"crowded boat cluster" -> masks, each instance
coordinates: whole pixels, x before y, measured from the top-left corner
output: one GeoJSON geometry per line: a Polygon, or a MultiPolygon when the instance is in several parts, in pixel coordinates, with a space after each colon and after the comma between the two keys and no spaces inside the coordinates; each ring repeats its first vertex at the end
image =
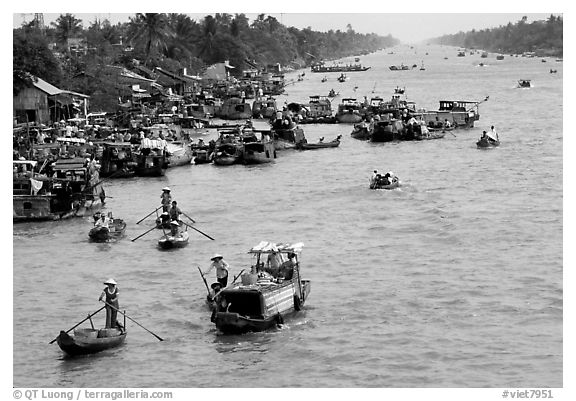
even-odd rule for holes
{"type": "MultiPolygon", "coordinates": [[[[15,123],[13,137],[13,222],[63,219],[76,216],[93,216],[93,223],[88,235],[92,242],[116,242],[124,236],[127,222],[108,213],[93,212],[95,207],[106,202],[104,181],[117,178],[163,176],[168,169],[186,165],[211,163],[219,165],[271,163],[287,150],[312,150],[340,147],[341,137],[309,143],[303,130],[306,124],[349,124],[352,138],[379,142],[438,139],[455,129],[471,128],[480,117],[478,106],[489,98],[477,101],[441,100],[438,110],[428,111],[407,100],[404,88],[396,87],[390,100],[377,96],[360,100],[349,97],[342,98],[334,109],[331,104],[341,96],[333,89],[326,95],[311,95],[306,103],[278,103],[275,97],[288,85],[300,82],[306,73],[299,74],[297,81],[286,82],[281,74],[273,75],[274,79],[263,79],[263,74],[247,71],[240,80],[228,78],[223,81],[195,81],[187,94],[176,95],[177,87],[162,88],[163,97],[134,96],[124,111],[90,113],[75,106],[67,110],[76,112],[72,117],[55,119],[53,123],[15,123]]],[[[303,245],[263,241],[248,250],[255,260],[228,283],[228,267],[221,254],[214,255],[211,270],[215,268],[217,281],[209,286],[205,277],[209,272],[199,271],[208,293],[207,302],[212,314],[211,320],[221,332],[230,333],[264,330],[283,322],[283,317],[301,309],[310,291],[311,283],[301,277],[299,260],[303,245]]],[[[72,336],[63,330],[55,340],[66,353],[73,355],[97,352],[121,344],[126,336],[126,326],[116,322],[117,315],[118,311],[116,281],[108,279],[103,294],[107,316],[105,329],[77,329],[72,336]]],[[[181,249],[189,243],[188,228],[215,240],[195,226],[195,221],[181,210],[171,196],[171,188],[162,189],[161,204],[137,223],[151,217],[155,218],[154,226],[131,241],[136,240],[153,231],[162,230],[163,236],[156,242],[159,249],[181,249]]],[[[374,169],[369,189],[394,189],[401,185],[399,178],[391,171],[381,175],[374,169]]],[[[345,66],[313,66],[311,72],[342,72],[360,73],[370,68],[352,64],[345,66]]],[[[493,129],[479,140],[478,147],[498,146],[499,142],[493,129]]]]}

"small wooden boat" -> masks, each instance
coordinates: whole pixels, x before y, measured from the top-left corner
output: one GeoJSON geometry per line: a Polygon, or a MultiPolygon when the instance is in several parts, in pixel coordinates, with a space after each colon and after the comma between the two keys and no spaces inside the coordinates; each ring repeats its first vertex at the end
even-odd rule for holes
{"type": "Polygon", "coordinates": [[[230,165],[235,164],[241,162],[242,158],[242,148],[239,144],[231,143],[228,143],[217,146],[213,159],[214,164],[219,165],[230,165]]]}
{"type": "Polygon", "coordinates": [[[67,354],[71,356],[84,355],[96,353],[119,346],[124,342],[127,334],[125,330],[115,328],[111,329],[95,329],[86,328],[84,329],[78,329],[74,330],[74,334],[70,335],[63,331],[61,331],[57,338],[57,343],[62,350],[67,354]]]}
{"type": "Polygon", "coordinates": [[[126,222],[122,219],[115,218],[109,222],[109,227],[96,226],[92,228],[89,232],[89,236],[92,241],[99,242],[106,242],[113,239],[117,239],[124,235],[126,228],[126,222]]]}
{"type": "Polygon", "coordinates": [[[184,231],[175,236],[170,235],[172,234],[167,234],[162,237],[158,240],[158,246],[162,249],[182,248],[188,245],[189,235],[186,231],[184,231]]]}
{"type": "Polygon", "coordinates": [[[444,137],[446,132],[442,131],[432,131],[428,130],[430,131],[426,133],[415,134],[414,137],[415,140],[425,140],[440,139],[444,137]]]}
{"type": "Polygon", "coordinates": [[[194,164],[207,164],[212,162],[212,159],[210,158],[209,151],[206,149],[199,149],[195,151],[194,162],[194,164]]]}
{"type": "Polygon", "coordinates": [[[302,150],[311,150],[327,148],[334,148],[339,146],[340,144],[341,135],[337,136],[333,141],[327,142],[320,141],[316,143],[310,143],[304,142],[297,144],[297,149],[302,150]]]}
{"type": "Polygon", "coordinates": [[[390,182],[387,178],[377,175],[376,179],[372,182],[370,184],[370,189],[392,189],[396,188],[400,186],[400,181],[397,177],[393,177],[392,182],[390,182]]]}
{"type": "Polygon", "coordinates": [[[495,140],[487,136],[486,137],[480,138],[476,143],[477,147],[480,148],[489,148],[496,147],[500,145],[500,141],[499,140],[495,140]]]}
{"type": "Polygon", "coordinates": [[[236,334],[262,331],[275,327],[283,322],[285,317],[293,315],[301,310],[311,290],[311,284],[309,280],[302,280],[300,274],[299,255],[303,247],[303,243],[289,244],[279,244],[263,241],[249,251],[256,259],[250,273],[246,273],[241,276],[242,282],[226,288],[219,293],[216,306],[210,319],[223,334],[236,334]],[[272,253],[280,254],[288,259],[276,270],[266,268],[264,257],[272,253]]]}
{"type": "Polygon", "coordinates": [[[531,86],[531,80],[529,79],[522,79],[518,81],[518,88],[530,88],[531,86]]]}
{"type": "Polygon", "coordinates": [[[361,123],[359,124],[355,124],[354,127],[353,131],[351,132],[351,136],[356,139],[363,140],[367,140],[370,138],[371,134],[371,130],[369,125],[365,123],[361,123]]]}
{"type": "Polygon", "coordinates": [[[345,82],[347,80],[347,76],[344,74],[342,74],[336,79],[340,82],[345,82]]]}

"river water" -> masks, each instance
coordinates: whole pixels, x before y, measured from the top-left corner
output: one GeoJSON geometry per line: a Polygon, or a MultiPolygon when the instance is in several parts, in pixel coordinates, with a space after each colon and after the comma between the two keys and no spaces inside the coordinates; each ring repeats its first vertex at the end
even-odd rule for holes
{"type": "MultiPolygon", "coordinates": [[[[105,189],[110,198],[104,209],[128,221],[127,237],[115,243],[97,244],[87,241],[91,217],[54,222],[13,225],[13,385],[19,387],[302,387],[311,388],[344,387],[404,388],[563,387],[563,200],[562,63],[549,59],[510,57],[481,59],[479,54],[456,58],[456,48],[435,46],[403,47],[363,56],[360,62],[373,68],[363,73],[350,73],[347,83],[336,82],[338,74],[305,74],[304,81],[288,86],[287,94],[277,97],[279,102],[307,101],[309,95],[326,95],[331,87],[344,96],[389,98],[396,86],[406,87],[407,98],[423,108],[437,109],[439,99],[478,100],[491,97],[479,107],[481,116],[474,129],[457,131],[440,140],[374,144],[350,138],[351,125],[303,125],[308,141],[344,136],[340,148],[306,152],[284,151],[273,164],[258,166],[189,165],[168,170],[165,177],[110,180],[105,189]],[[203,302],[207,291],[196,266],[206,269],[214,252],[221,252],[236,274],[251,263],[247,250],[261,241],[303,242],[302,275],[313,283],[305,308],[278,330],[235,336],[218,335],[203,302]],[[120,306],[136,321],[165,340],[161,341],[128,320],[129,335],[124,346],[90,357],[67,359],[51,339],[99,308],[98,298],[109,276],[119,282],[120,306]],[[169,186],[183,211],[197,221],[195,227],[215,238],[214,242],[192,230],[189,247],[169,252],[157,250],[158,230],[130,242],[153,224],[150,220],[135,224],[157,206],[163,186],[169,186]],[[368,179],[373,169],[394,171],[403,182],[399,190],[368,190],[368,179]],[[498,149],[478,150],[474,142],[489,125],[496,125],[502,144],[498,149]],[[390,71],[387,66],[402,63],[419,67],[408,71],[390,71]],[[518,79],[532,79],[533,88],[516,89],[518,79]]],[[[96,325],[104,324],[103,314],[95,316],[96,325]]],[[[293,80],[298,72],[287,74],[293,80]]]]}

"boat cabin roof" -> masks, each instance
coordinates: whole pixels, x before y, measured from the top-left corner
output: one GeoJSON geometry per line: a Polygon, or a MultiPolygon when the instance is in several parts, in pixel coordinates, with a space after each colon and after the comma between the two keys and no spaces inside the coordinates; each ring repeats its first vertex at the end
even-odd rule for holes
{"type": "Polygon", "coordinates": [[[37,165],[37,161],[27,160],[13,160],[13,165],[29,165],[33,167],[34,167],[37,165]]]}
{"type": "Polygon", "coordinates": [[[73,158],[71,159],[59,159],[54,163],[53,170],[70,171],[86,171],[85,164],[85,158],[73,158]]]}
{"type": "Polygon", "coordinates": [[[462,111],[466,110],[466,107],[471,104],[476,104],[479,102],[471,101],[462,101],[458,100],[458,101],[451,100],[447,101],[446,100],[442,100],[441,99],[440,104],[439,110],[450,110],[457,111],[462,110],[462,111]]]}
{"type": "Polygon", "coordinates": [[[278,244],[271,242],[265,241],[261,241],[260,243],[249,250],[248,253],[255,254],[268,254],[273,252],[288,253],[301,253],[304,245],[302,242],[291,244],[286,243],[282,244],[278,244]]]}
{"type": "Polygon", "coordinates": [[[58,137],[56,140],[59,142],[72,143],[77,143],[75,144],[81,143],[79,144],[84,144],[86,143],[86,139],[82,138],[74,138],[62,137],[58,137]]]}

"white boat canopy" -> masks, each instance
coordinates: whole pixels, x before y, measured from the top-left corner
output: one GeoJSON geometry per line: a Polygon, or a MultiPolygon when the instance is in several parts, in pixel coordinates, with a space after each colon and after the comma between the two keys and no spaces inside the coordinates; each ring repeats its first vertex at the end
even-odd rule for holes
{"type": "Polygon", "coordinates": [[[302,249],[304,245],[302,242],[291,244],[286,243],[284,244],[278,244],[271,242],[265,241],[261,241],[259,244],[250,249],[248,253],[258,254],[265,253],[277,252],[286,253],[294,253],[298,254],[302,252],[302,249]]]}

